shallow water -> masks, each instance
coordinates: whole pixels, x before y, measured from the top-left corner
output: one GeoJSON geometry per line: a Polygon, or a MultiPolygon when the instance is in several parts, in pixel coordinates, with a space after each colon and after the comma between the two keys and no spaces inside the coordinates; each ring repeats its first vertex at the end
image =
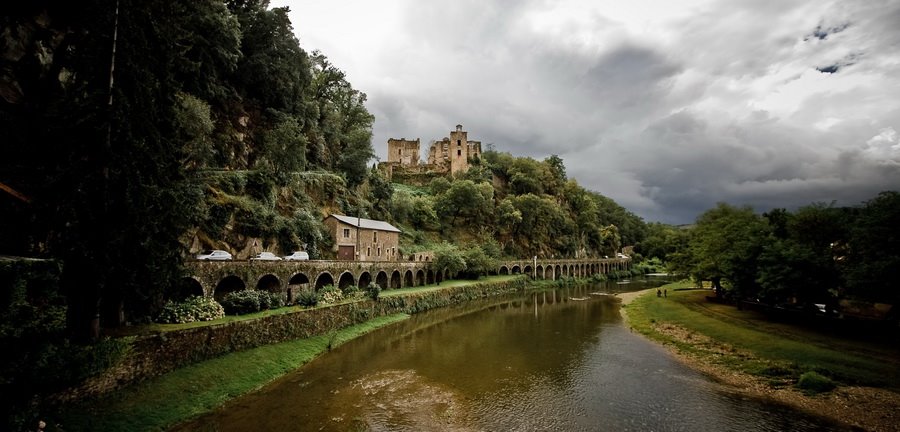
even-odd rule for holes
{"type": "Polygon", "coordinates": [[[494,299],[423,313],[345,344],[256,393],[238,399],[222,408],[177,430],[234,431],[259,430],[298,431],[342,431],[347,430],[402,431],[440,430],[445,431],[522,431],[545,430],[572,431],[616,430],[621,431],[762,431],[839,429],[834,425],[781,406],[724,392],[706,377],[678,363],[664,349],[629,331],[621,322],[618,302],[611,296],[598,294],[628,288],[614,284],[564,288],[502,299],[494,299]]]}

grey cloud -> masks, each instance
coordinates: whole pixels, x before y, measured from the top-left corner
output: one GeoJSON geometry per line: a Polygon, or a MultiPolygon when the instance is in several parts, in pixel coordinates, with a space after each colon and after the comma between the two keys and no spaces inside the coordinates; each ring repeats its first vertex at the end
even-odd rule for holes
{"type": "Polygon", "coordinates": [[[597,47],[554,38],[533,31],[521,20],[547,6],[544,2],[471,1],[444,3],[410,2],[389,46],[384,46],[371,70],[353,72],[354,84],[369,95],[368,107],[376,116],[373,147],[383,158],[388,137],[440,139],[461,122],[473,138],[514,154],[542,159],[554,153],[563,157],[570,175],[587,188],[604,194],[649,220],[686,224],[719,201],[753,205],[758,211],[835,200],[847,205],[857,204],[884,189],[898,189],[900,178],[890,142],[866,143],[886,129],[900,131],[900,68],[897,61],[900,50],[900,3],[883,0],[862,3],[757,1],[715,2],[697,14],[662,25],[669,39],[655,41],[632,33],[603,16],[586,14],[581,24],[607,37],[597,47]],[[817,67],[835,88],[803,96],[788,111],[764,110],[754,105],[769,92],[776,94],[817,67]]]}

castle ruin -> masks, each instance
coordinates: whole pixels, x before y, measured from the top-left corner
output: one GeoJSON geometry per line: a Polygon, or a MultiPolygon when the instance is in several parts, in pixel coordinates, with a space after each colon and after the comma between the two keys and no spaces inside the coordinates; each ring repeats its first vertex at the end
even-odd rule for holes
{"type": "Polygon", "coordinates": [[[462,130],[462,125],[456,125],[456,129],[450,132],[450,136],[438,141],[431,141],[427,158],[427,162],[423,164],[420,159],[420,139],[411,140],[390,138],[388,142],[388,161],[380,163],[379,167],[384,171],[389,179],[397,178],[417,183],[425,183],[433,177],[451,175],[469,170],[469,161],[480,157],[482,152],[481,141],[468,140],[467,131],[462,130]]]}

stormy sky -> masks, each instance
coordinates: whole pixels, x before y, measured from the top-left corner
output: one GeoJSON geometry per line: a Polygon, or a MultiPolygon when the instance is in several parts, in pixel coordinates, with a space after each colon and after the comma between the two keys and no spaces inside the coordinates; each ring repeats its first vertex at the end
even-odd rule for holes
{"type": "Polygon", "coordinates": [[[564,159],[569,175],[587,188],[610,197],[648,221],[687,224],[718,202],[752,206],[760,212],[776,207],[794,208],[816,202],[856,205],[884,190],[900,190],[900,1],[668,0],[555,1],[469,0],[440,1],[279,0],[271,6],[289,5],[295,32],[306,50],[318,49],[347,74],[351,84],[368,95],[367,108],[376,116],[373,143],[377,156],[386,161],[387,138],[421,138],[424,143],[445,137],[458,122],[475,139],[500,151],[542,159],[555,153],[564,159]]]}

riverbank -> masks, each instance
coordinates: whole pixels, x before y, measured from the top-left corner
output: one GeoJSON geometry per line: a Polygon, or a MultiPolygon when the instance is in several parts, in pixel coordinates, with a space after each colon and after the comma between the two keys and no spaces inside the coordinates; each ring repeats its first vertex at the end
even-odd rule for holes
{"type": "MultiPolygon", "coordinates": [[[[88,398],[86,402],[76,402],[72,396],[56,414],[44,417],[50,425],[62,424],[62,428],[69,431],[90,430],[162,430],[215,408],[229,400],[256,390],[348,340],[406,318],[415,313],[518,290],[526,285],[520,276],[493,276],[474,281],[446,281],[440,285],[388,291],[379,302],[364,301],[243,319],[167,331],[148,336],[155,343],[133,346],[126,363],[142,363],[144,369],[151,369],[147,364],[159,362],[168,363],[168,368],[178,364],[170,356],[187,359],[214,354],[211,344],[223,349],[228,347],[235,352],[222,353],[213,358],[181,366],[100,397],[88,398]],[[284,341],[290,334],[306,334],[310,336],[284,341]],[[268,344],[264,343],[266,338],[273,340],[268,344]]],[[[120,375],[111,370],[107,377],[96,381],[109,381],[120,375]]],[[[61,430],[51,426],[48,431],[61,430]]],[[[127,370],[133,367],[119,367],[127,370]]]]}
{"type": "Polygon", "coordinates": [[[900,358],[897,347],[881,345],[822,334],[809,329],[769,321],[766,317],[751,311],[738,311],[735,307],[707,302],[708,290],[686,290],[686,285],[667,285],[668,297],[660,298],[653,295],[654,289],[619,295],[623,302],[623,316],[629,326],[653,340],[665,345],[685,364],[706,374],[722,385],[726,391],[772,400],[811,414],[828,418],[838,423],[873,431],[900,431],[900,358]],[[839,385],[835,390],[818,393],[800,389],[796,384],[800,376],[811,371],[825,376],[839,385]]]}

